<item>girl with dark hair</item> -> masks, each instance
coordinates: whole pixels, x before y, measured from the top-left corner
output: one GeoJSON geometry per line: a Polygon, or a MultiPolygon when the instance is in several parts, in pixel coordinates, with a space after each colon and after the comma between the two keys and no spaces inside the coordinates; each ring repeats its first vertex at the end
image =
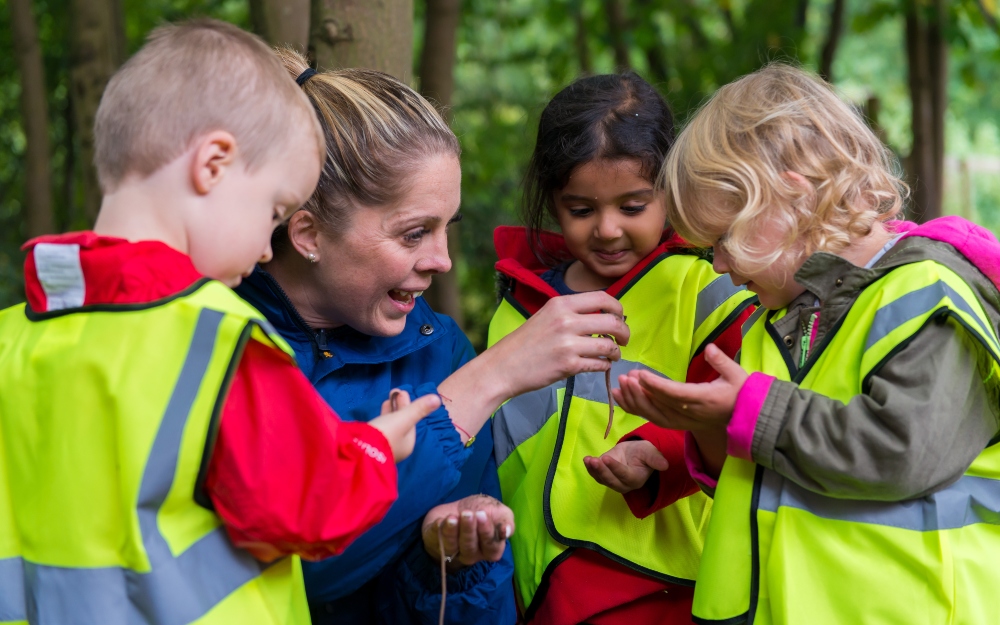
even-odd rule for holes
{"type": "MultiPolygon", "coordinates": [[[[544,109],[525,183],[522,227],[500,227],[494,235],[503,282],[501,304],[490,326],[490,344],[513,332],[552,298],[587,291],[603,291],[619,300],[633,333],[609,372],[582,373],[506,402],[493,417],[493,435],[503,498],[514,512],[518,533],[510,539],[514,557],[516,594],[524,621],[550,625],[601,624],[690,623],[692,593],[712,501],[698,489],[684,465],[684,435],[661,429],[615,407],[609,395],[619,376],[639,368],[674,380],[709,381],[717,375],[705,359],[704,349],[712,342],[733,357],[740,347],[740,326],[752,311],[753,295],[713,271],[711,264],[667,227],[664,196],[654,183],[673,140],[673,119],[667,104],[654,88],[634,73],[586,77],[561,90],[544,109]]],[[[705,429],[691,434],[690,444],[709,449],[725,448],[725,432],[705,429]]]]}

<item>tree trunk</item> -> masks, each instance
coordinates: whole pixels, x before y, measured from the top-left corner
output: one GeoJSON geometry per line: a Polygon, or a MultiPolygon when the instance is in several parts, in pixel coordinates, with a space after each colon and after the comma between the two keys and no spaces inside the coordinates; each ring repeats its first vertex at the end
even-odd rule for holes
{"type": "Polygon", "coordinates": [[[304,53],[307,49],[309,34],[310,0],[249,0],[251,22],[254,32],[273,46],[287,46],[304,53]]]}
{"type": "Polygon", "coordinates": [[[409,84],[411,79],[413,54],[413,0],[312,0],[309,46],[310,54],[318,68],[365,67],[383,71],[409,84]]]}
{"type": "Polygon", "coordinates": [[[911,127],[912,133],[912,150],[906,161],[907,171],[912,191],[912,212],[915,220],[922,222],[939,217],[942,212],[943,158],[944,154],[944,99],[946,95],[946,47],[942,40],[940,24],[928,24],[944,17],[943,0],[934,0],[935,19],[930,21],[916,0],[912,0],[906,4],[905,25],[909,83],[912,107],[911,127]]]}
{"type": "Polygon", "coordinates": [[[82,172],[81,179],[84,201],[84,212],[88,221],[92,224],[100,207],[102,193],[98,184],[94,162],[94,121],[102,93],[110,78],[125,58],[125,46],[124,23],[120,0],[72,0],[70,5],[72,29],[70,75],[71,92],[82,172]]]}
{"type": "Polygon", "coordinates": [[[819,73],[827,82],[833,82],[832,67],[841,38],[843,30],[845,6],[845,0],[834,0],[834,4],[831,10],[829,26],[826,40],[822,49],[819,69],[819,73]]]}
{"type": "Polygon", "coordinates": [[[25,159],[26,163],[25,190],[26,202],[23,212],[28,238],[54,232],[49,154],[48,115],[44,71],[36,24],[30,0],[9,0],[13,45],[21,77],[20,103],[24,130],[27,142],[25,159]]]}
{"type": "Polygon", "coordinates": [[[620,0],[604,0],[604,5],[608,22],[609,33],[614,52],[616,71],[628,71],[631,67],[628,48],[626,41],[626,34],[628,29],[622,5],[620,0]]]}
{"type": "MultiPolygon", "coordinates": [[[[446,119],[450,119],[450,108],[454,85],[454,73],[457,32],[460,19],[461,0],[426,0],[426,12],[424,46],[420,61],[420,88],[423,95],[438,105],[446,119]]],[[[464,316],[461,303],[461,291],[458,276],[458,264],[461,257],[460,224],[456,223],[449,226],[448,245],[453,264],[452,271],[435,276],[432,286],[424,295],[429,304],[437,311],[452,317],[460,327],[464,329],[464,316]]]]}

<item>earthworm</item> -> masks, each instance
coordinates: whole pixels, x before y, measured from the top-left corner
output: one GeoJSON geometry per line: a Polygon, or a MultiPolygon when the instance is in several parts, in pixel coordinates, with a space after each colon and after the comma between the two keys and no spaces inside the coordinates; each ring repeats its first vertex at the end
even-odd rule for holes
{"type": "Polygon", "coordinates": [[[437,527],[437,531],[439,543],[440,564],[441,584],[442,589],[441,604],[439,614],[439,625],[444,625],[447,592],[446,588],[447,584],[446,557],[444,549],[442,527],[443,520],[438,522],[437,527]]]}
{"type": "MultiPolygon", "coordinates": [[[[609,368],[605,372],[605,380],[608,399],[609,411],[608,425],[604,434],[604,439],[607,439],[610,433],[613,423],[615,404],[612,393],[611,370],[610,361],[609,359],[609,368]]],[[[608,338],[618,343],[612,335],[602,334],[601,337],[608,338]]],[[[623,315],[622,320],[623,322],[628,318],[623,315]]]]}
{"type": "Polygon", "coordinates": [[[615,402],[612,395],[611,376],[611,369],[609,365],[609,369],[605,371],[605,380],[608,397],[609,413],[608,423],[604,435],[604,439],[607,439],[611,430],[613,422],[615,402]]]}

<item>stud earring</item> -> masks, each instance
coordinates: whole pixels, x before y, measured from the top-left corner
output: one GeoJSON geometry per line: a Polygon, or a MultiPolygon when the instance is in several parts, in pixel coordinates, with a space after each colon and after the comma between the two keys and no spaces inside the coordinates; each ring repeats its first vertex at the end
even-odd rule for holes
{"type": "Polygon", "coordinates": [[[317,262],[317,258],[315,253],[311,252],[307,254],[307,258],[311,263],[315,263],[317,262]]]}

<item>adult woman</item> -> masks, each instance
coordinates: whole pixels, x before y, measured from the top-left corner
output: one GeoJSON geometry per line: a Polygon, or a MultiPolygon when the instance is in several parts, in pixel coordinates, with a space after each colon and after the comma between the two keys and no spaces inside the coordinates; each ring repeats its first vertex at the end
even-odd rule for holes
{"type": "Polygon", "coordinates": [[[445,404],[418,426],[414,454],[399,466],[399,498],[383,521],[337,557],[304,566],[314,623],[416,622],[434,620],[439,607],[438,528],[440,523],[449,560],[448,621],[458,623],[513,623],[515,616],[511,584],[512,563],[504,540],[514,530],[512,514],[504,505],[478,494],[499,495],[491,432],[482,426],[503,400],[579,372],[604,370],[620,354],[614,340],[592,336],[606,333],[624,344],[629,339],[617,301],[599,292],[552,302],[522,328],[478,358],[450,318],[434,314],[419,297],[434,275],[450,268],[445,227],[456,218],[460,197],[459,143],[432,106],[398,80],[371,70],[344,70],[315,74],[298,54],[283,51],[281,56],[315,106],[326,137],[327,159],[315,194],[274,238],[274,260],[245,280],[239,292],[265,314],[296,351],[301,368],[343,419],[368,419],[379,413],[377,402],[393,388],[407,388],[414,396],[437,392],[445,404]]]}

